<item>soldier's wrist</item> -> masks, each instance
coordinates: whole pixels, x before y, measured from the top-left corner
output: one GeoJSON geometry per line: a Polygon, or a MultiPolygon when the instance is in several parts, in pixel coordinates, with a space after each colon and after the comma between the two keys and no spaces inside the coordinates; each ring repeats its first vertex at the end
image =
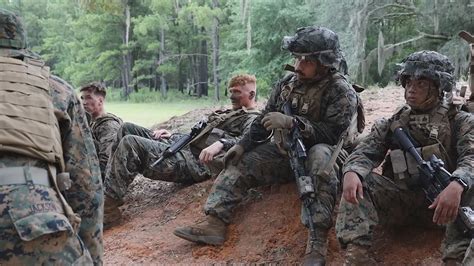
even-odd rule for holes
{"type": "Polygon", "coordinates": [[[234,145],[234,143],[224,138],[222,138],[217,141],[221,143],[222,143],[223,147],[223,150],[227,151],[228,150],[234,145]]]}
{"type": "Polygon", "coordinates": [[[462,192],[464,192],[468,190],[469,188],[469,186],[462,178],[458,177],[452,177],[451,180],[451,182],[455,182],[456,183],[461,187],[462,187],[462,192]]]}

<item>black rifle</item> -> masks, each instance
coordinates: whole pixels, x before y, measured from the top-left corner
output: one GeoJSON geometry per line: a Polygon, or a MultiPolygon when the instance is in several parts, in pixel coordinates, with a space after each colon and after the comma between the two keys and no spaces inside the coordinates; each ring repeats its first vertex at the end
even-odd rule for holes
{"type": "MultiPolygon", "coordinates": [[[[300,130],[296,121],[291,129],[289,136],[289,147],[288,152],[290,163],[295,179],[300,198],[303,203],[303,207],[309,215],[310,242],[312,246],[317,240],[316,231],[313,220],[313,213],[311,207],[312,204],[315,200],[315,187],[312,178],[306,173],[305,166],[305,162],[307,158],[306,150],[300,130]]],[[[291,102],[286,102],[283,107],[283,112],[285,115],[292,116],[291,106],[291,102]]]]}
{"type": "Polygon", "coordinates": [[[164,150],[160,158],[151,165],[152,168],[160,164],[163,160],[172,156],[178,152],[188,144],[205,128],[207,124],[206,121],[201,120],[197,123],[191,128],[191,132],[188,134],[186,134],[179,139],[164,150]]]}
{"type": "MultiPolygon", "coordinates": [[[[400,127],[399,127],[394,130],[394,138],[402,148],[403,151],[408,152],[413,156],[417,163],[417,167],[420,173],[419,178],[422,188],[429,202],[433,203],[437,196],[441,193],[443,189],[447,187],[451,181],[451,175],[444,167],[444,162],[433,154],[428,161],[425,161],[418,152],[409,138],[406,132],[400,127]]],[[[460,207],[456,221],[463,230],[464,233],[468,234],[472,237],[474,237],[474,211],[468,206],[464,207],[460,207]]]]}

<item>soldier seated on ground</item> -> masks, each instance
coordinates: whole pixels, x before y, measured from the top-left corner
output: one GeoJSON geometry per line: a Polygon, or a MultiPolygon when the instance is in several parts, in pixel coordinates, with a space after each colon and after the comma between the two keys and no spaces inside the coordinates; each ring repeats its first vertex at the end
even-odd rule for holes
{"type": "Polygon", "coordinates": [[[461,227],[453,222],[458,214],[459,206],[474,206],[474,199],[472,189],[474,182],[474,116],[444,102],[443,98],[444,92],[451,92],[455,84],[453,75],[454,67],[446,56],[432,51],[421,51],[409,55],[401,64],[402,68],[398,73],[398,78],[405,90],[406,105],[388,119],[383,119],[375,123],[370,134],[363,139],[344,163],[343,195],[339,209],[336,226],[337,236],[343,247],[347,247],[345,261],[346,265],[367,265],[375,263],[367,254],[372,242],[374,228],[378,223],[386,225],[431,224],[446,225],[446,233],[443,245],[443,261],[448,265],[474,265],[473,243],[471,236],[463,233],[461,227]],[[402,151],[399,145],[393,138],[395,129],[401,127],[410,136],[416,147],[421,149],[424,160],[434,154],[445,162],[445,167],[453,175],[450,182],[430,205],[426,199],[420,183],[420,173],[414,162],[414,157],[402,151]],[[370,172],[385,160],[382,175],[370,172]],[[386,156],[387,151],[391,152],[386,156]]]}
{"type": "Polygon", "coordinates": [[[233,77],[229,82],[229,91],[232,108],[213,112],[208,118],[207,125],[192,141],[189,146],[184,148],[174,155],[165,159],[159,164],[153,167],[151,165],[160,158],[164,150],[172,143],[184,136],[180,133],[172,134],[166,130],[157,130],[153,131],[130,123],[125,123],[119,130],[111,151],[111,156],[108,163],[105,181],[105,204],[104,223],[107,228],[119,223],[121,219],[121,214],[118,207],[123,204],[123,199],[129,186],[138,173],[146,177],[155,180],[190,184],[207,180],[221,171],[223,167],[222,159],[223,155],[242,135],[249,127],[259,113],[256,109],[256,80],[254,76],[245,74],[233,77]]]}
{"type": "Polygon", "coordinates": [[[115,139],[116,134],[122,123],[121,119],[113,114],[105,112],[105,106],[106,88],[101,82],[92,82],[80,88],[81,98],[84,108],[90,117],[89,118],[89,125],[91,129],[97,154],[99,159],[102,178],[104,181],[105,175],[105,171],[109,157],[111,147],[115,139]]]}
{"type": "Polygon", "coordinates": [[[325,27],[309,26],[297,30],[296,35],[283,38],[283,48],[291,52],[295,59],[295,71],[281,80],[274,88],[262,115],[258,117],[248,133],[233,147],[225,155],[226,166],[216,179],[204,207],[207,220],[197,224],[176,229],[174,235],[190,241],[214,245],[222,245],[226,239],[226,232],[234,211],[248,189],[264,185],[295,181],[286,149],[288,145],[288,133],[291,128],[298,127],[301,132],[302,139],[308,151],[308,158],[303,166],[315,185],[319,184],[314,188],[315,196],[309,208],[302,208],[301,220],[308,227],[314,225],[316,237],[309,237],[303,264],[311,265],[324,265],[327,246],[327,236],[332,223],[332,214],[336,200],[340,168],[343,158],[348,155],[345,149],[337,150],[336,145],[351,124],[352,118],[356,115],[358,102],[357,94],[345,78],[346,70],[346,63],[339,45],[337,34],[325,27]],[[291,104],[292,116],[283,113],[284,104],[291,104]],[[272,141],[262,142],[272,129],[275,133],[272,141]],[[327,175],[318,174],[325,169],[331,169],[327,175]],[[336,159],[334,164],[329,165],[332,158],[336,159]]]}

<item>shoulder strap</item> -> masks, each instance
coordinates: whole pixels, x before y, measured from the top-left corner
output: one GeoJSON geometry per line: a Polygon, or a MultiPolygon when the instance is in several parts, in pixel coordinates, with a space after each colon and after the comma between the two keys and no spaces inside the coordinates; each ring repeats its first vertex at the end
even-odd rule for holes
{"type": "Polygon", "coordinates": [[[118,117],[113,114],[109,113],[108,113],[104,116],[99,118],[93,122],[91,124],[91,129],[93,130],[102,124],[108,121],[113,120],[119,123],[120,124],[122,124],[122,120],[118,117]]]}
{"type": "Polygon", "coordinates": [[[228,119],[244,111],[243,109],[237,109],[239,110],[234,110],[226,114],[219,116],[215,119],[207,124],[207,126],[192,140],[189,144],[193,143],[197,140],[211,131],[216,127],[227,120],[228,119]]]}

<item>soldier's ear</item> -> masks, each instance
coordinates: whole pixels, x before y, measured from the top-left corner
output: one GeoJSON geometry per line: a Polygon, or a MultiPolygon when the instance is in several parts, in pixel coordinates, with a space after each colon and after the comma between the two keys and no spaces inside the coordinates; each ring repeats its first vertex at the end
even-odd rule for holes
{"type": "Polygon", "coordinates": [[[249,99],[254,99],[256,94],[256,92],[254,91],[250,91],[249,95],[249,99]]]}

